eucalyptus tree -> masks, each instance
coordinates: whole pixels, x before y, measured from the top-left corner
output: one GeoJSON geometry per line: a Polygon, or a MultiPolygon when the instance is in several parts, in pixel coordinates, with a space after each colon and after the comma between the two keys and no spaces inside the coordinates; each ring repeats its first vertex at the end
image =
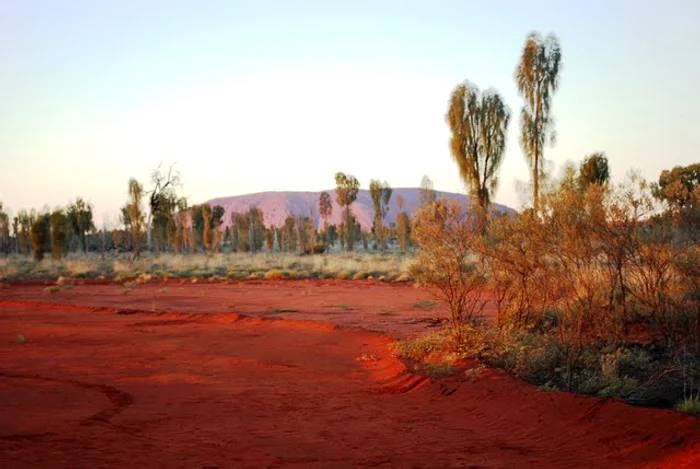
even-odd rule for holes
{"type": "Polygon", "coordinates": [[[590,155],[586,156],[580,166],[578,176],[578,182],[580,189],[585,190],[591,184],[605,185],[609,180],[610,177],[608,159],[603,152],[598,152],[590,155]]]}
{"type": "Polygon", "coordinates": [[[52,258],[55,260],[60,260],[67,252],[71,226],[68,217],[63,209],[58,209],[50,214],[49,223],[49,229],[51,244],[51,248],[52,258]]]}
{"type": "Polygon", "coordinates": [[[519,93],[524,99],[524,103],[521,113],[521,129],[520,142],[532,171],[533,187],[533,209],[537,214],[539,206],[539,186],[540,178],[544,173],[543,149],[548,141],[553,144],[555,140],[554,122],[551,112],[551,100],[554,92],[558,89],[561,66],[561,49],[557,37],[551,34],[544,38],[537,32],[532,32],[526,40],[519,63],[516,68],[515,77],[519,93]]]}
{"type": "Polygon", "coordinates": [[[335,174],[336,187],[336,201],[344,210],[345,245],[348,251],[352,251],[354,242],[354,234],[351,210],[351,206],[357,198],[359,190],[359,182],[356,177],[339,172],[335,174]]]}
{"type": "Polygon", "coordinates": [[[435,191],[433,182],[427,175],[423,175],[421,180],[420,187],[420,192],[419,196],[421,207],[424,207],[431,204],[435,201],[437,196],[435,191]]]}
{"type": "Polygon", "coordinates": [[[324,237],[326,245],[326,250],[328,250],[330,245],[328,234],[328,221],[332,213],[332,207],[333,209],[331,198],[329,193],[325,191],[322,191],[319,197],[318,206],[319,215],[323,220],[323,227],[324,237]]]}
{"type": "Polygon", "coordinates": [[[91,205],[87,203],[80,197],[78,197],[75,202],[70,204],[68,207],[67,215],[74,232],[77,235],[84,253],[87,253],[87,235],[91,230],[95,228],[93,220],[93,210],[91,205]]]}
{"type": "Polygon", "coordinates": [[[32,219],[32,222],[30,228],[30,235],[33,258],[37,261],[43,260],[46,249],[46,245],[50,238],[50,229],[49,224],[50,216],[47,212],[46,214],[35,215],[32,219]]]}
{"type": "Polygon", "coordinates": [[[175,192],[175,188],[180,185],[180,176],[179,172],[175,170],[172,164],[165,175],[161,170],[162,162],[156,169],[151,172],[151,181],[153,188],[148,192],[149,196],[149,211],[146,225],[147,237],[147,245],[150,250],[152,247],[152,243],[154,218],[160,218],[160,224],[167,220],[170,214],[169,212],[175,205],[177,198],[175,192]]]}
{"type": "Polygon", "coordinates": [[[145,219],[142,207],[142,201],[144,192],[143,187],[135,178],[130,178],[128,185],[128,191],[129,197],[125,212],[128,214],[128,222],[131,230],[133,251],[133,260],[137,260],[140,254],[141,242],[141,236],[145,219]]]}
{"type": "Polygon", "coordinates": [[[0,200],[0,251],[7,255],[9,254],[10,250],[10,219],[9,214],[3,211],[3,204],[0,200]]]}
{"type": "Polygon", "coordinates": [[[498,186],[498,172],[505,151],[507,130],[510,119],[510,111],[499,94],[492,90],[482,93],[475,85],[465,82],[456,87],[451,96],[446,119],[451,132],[450,145],[451,154],[458,166],[461,179],[469,187],[470,195],[478,207],[480,228],[484,229],[492,194],[498,186]]]}
{"type": "Polygon", "coordinates": [[[389,210],[389,204],[392,194],[392,190],[388,183],[372,179],[370,182],[370,194],[373,202],[374,214],[374,232],[378,248],[385,249],[386,247],[384,220],[389,210]]]}

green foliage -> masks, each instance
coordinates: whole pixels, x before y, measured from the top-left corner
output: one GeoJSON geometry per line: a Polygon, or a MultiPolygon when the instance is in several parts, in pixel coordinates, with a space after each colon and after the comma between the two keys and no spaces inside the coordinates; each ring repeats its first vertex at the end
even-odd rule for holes
{"type": "Polygon", "coordinates": [[[392,190],[388,183],[372,179],[370,182],[370,193],[373,203],[374,211],[373,230],[378,247],[382,249],[386,249],[386,245],[384,220],[389,210],[389,203],[392,194],[392,190]]]}
{"type": "Polygon", "coordinates": [[[52,259],[59,260],[67,253],[71,227],[69,223],[69,217],[67,217],[63,210],[55,210],[50,216],[50,232],[52,259]]]}
{"type": "Polygon", "coordinates": [[[44,258],[44,254],[46,249],[46,245],[50,238],[50,218],[48,214],[38,215],[31,225],[31,230],[30,232],[32,248],[33,260],[40,261],[44,258]]]}
{"type": "MultiPolygon", "coordinates": [[[[67,216],[74,232],[79,238],[84,253],[87,253],[87,234],[94,228],[93,217],[93,210],[91,205],[85,202],[82,198],[78,197],[75,202],[68,206],[67,216]]],[[[130,183],[130,192],[131,190],[131,181],[130,183]]],[[[136,217],[131,218],[135,219],[136,217]]]]}
{"type": "Polygon", "coordinates": [[[142,209],[143,187],[135,178],[130,178],[128,185],[128,189],[129,199],[127,204],[123,210],[124,223],[130,228],[134,255],[133,260],[138,259],[140,254],[141,240],[145,218],[142,209]]]}
{"type": "Polygon", "coordinates": [[[443,363],[428,363],[423,366],[423,372],[428,376],[432,378],[438,378],[455,375],[456,371],[456,367],[454,365],[443,363]]]}
{"type": "Polygon", "coordinates": [[[446,119],[451,132],[450,147],[452,156],[458,166],[461,179],[470,189],[471,196],[476,200],[480,215],[482,228],[484,228],[491,195],[497,187],[498,179],[497,174],[505,150],[507,130],[510,119],[510,111],[499,94],[493,90],[482,94],[476,86],[468,82],[464,82],[456,87],[451,96],[446,119]]]}
{"type": "Polygon", "coordinates": [[[336,187],[335,191],[336,195],[336,201],[344,210],[344,217],[343,221],[344,231],[344,245],[349,252],[353,250],[355,237],[354,222],[351,212],[351,206],[356,200],[360,185],[356,177],[339,172],[335,174],[336,187]]]}
{"type": "Polygon", "coordinates": [[[6,255],[10,253],[11,248],[10,227],[10,222],[9,215],[3,211],[3,204],[0,200],[0,251],[6,255]]]}
{"type": "Polygon", "coordinates": [[[319,196],[318,207],[318,212],[323,221],[324,242],[327,251],[334,240],[331,237],[329,231],[329,219],[332,214],[332,207],[333,209],[331,198],[328,192],[323,191],[319,196]]]}
{"type": "Polygon", "coordinates": [[[444,330],[422,335],[409,339],[393,342],[390,346],[394,354],[399,357],[419,361],[434,353],[439,353],[444,351],[453,344],[453,336],[449,330],[444,330]]]}
{"type": "Polygon", "coordinates": [[[399,245],[401,252],[406,252],[408,248],[411,243],[411,227],[412,225],[410,216],[406,211],[402,211],[398,214],[396,224],[397,236],[399,241],[399,245]]]}
{"type": "Polygon", "coordinates": [[[693,194],[700,186],[700,162],[683,167],[678,165],[670,170],[663,170],[659,178],[658,184],[655,185],[653,189],[656,197],[667,202],[671,207],[678,208],[683,208],[693,201],[693,194]]]}
{"type": "Polygon", "coordinates": [[[578,179],[578,183],[581,190],[585,190],[592,184],[604,185],[608,183],[610,177],[608,160],[604,153],[598,152],[587,156],[581,164],[579,170],[578,179]]]}

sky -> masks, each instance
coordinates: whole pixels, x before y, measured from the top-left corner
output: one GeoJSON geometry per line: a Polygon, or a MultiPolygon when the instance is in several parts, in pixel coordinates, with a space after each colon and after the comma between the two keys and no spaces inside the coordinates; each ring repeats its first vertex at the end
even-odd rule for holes
{"type": "Polygon", "coordinates": [[[495,201],[517,208],[527,201],[518,187],[529,181],[529,170],[518,140],[519,114],[522,104],[513,76],[526,37],[532,30],[557,34],[563,51],[560,87],[551,101],[559,140],[544,152],[553,173],[595,151],[608,155],[613,180],[621,180],[631,168],[654,181],[663,169],[697,162],[700,156],[700,60],[700,2],[694,0],[491,1],[403,0],[306,1],[284,0],[215,1],[199,0],[0,0],[0,199],[6,210],[63,206],[79,196],[92,203],[97,220],[116,223],[119,207],[126,203],[128,178],[135,177],[148,189],[150,172],[160,164],[173,165],[181,173],[182,193],[194,204],[218,197],[274,190],[318,191],[332,188],[337,170],[355,175],[366,189],[371,178],[386,180],[392,187],[417,187],[427,174],[439,190],[466,192],[448,148],[449,134],[445,119],[449,95],[456,85],[467,79],[482,89],[493,88],[502,95],[513,113],[495,201]]]}

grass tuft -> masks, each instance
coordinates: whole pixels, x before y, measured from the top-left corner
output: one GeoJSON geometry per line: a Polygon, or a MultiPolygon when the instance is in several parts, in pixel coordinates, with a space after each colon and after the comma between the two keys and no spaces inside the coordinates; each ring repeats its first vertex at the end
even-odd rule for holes
{"type": "Polygon", "coordinates": [[[696,396],[688,397],[679,402],[676,406],[676,410],[693,415],[700,417],[700,395],[696,396]]]}

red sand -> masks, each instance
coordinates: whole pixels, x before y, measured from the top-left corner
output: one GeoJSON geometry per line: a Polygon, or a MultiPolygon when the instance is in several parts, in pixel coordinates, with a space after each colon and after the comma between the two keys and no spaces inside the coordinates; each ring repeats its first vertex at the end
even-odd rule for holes
{"type": "Polygon", "coordinates": [[[333,281],[241,282],[228,284],[157,282],[137,286],[126,295],[122,285],[80,285],[51,294],[43,284],[14,284],[0,292],[0,467],[178,467],[189,468],[266,467],[645,467],[700,468],[700,420],[676,412],[632,407],[616,401],[541,392],[498,371],[487,371],[474,381],[462,374],[437,381],[411,374],[387,349],[388,335],[403,335],[426,330],[428,323],[415,320],[439,315],[413,306],[427,295],[407,285],[333,281]],[[19,333],[28,339],[23,345],[15,342],[19,333]],[[385,333],[364,332],[355,325],[385,333]]]}

